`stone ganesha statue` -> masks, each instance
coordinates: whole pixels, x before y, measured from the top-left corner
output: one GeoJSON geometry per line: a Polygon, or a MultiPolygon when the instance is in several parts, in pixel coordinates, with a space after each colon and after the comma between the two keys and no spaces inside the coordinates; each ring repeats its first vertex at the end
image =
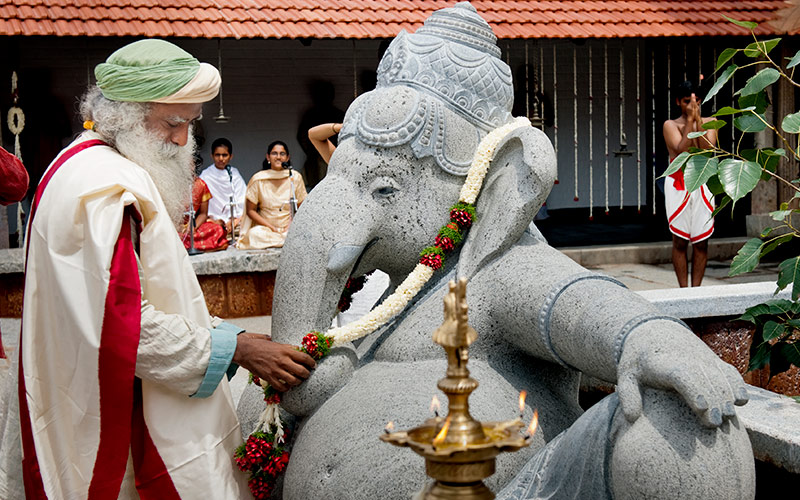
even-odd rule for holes
{"type": "MultiPolygon", "coordinates": [[[[746,402],[746,388],[734,368],[722,362],[677,319],[661,315],[654,307],[609,277],[588,272],[548,245],[530,223],[553,185],[556,158],[546,135],[530,126],[516,129],[499,144],[476,205],[476,220],[460,248],[399,315],[358,344],[335,348],[306,382],[284,395],[283,408],[301,418],[283,488],[285,499],[407,499],[425,483],[423,461],[413,453],[379,443],[377,436],[390,419],[401,429],[421,423],[446,364],[442,350],[431,342],[431,332],[443,321],[442,304],[449,279],[467,277],[471,325],[480,333],[470,350],[470,370],[481,386],[471,396],[471,412],[480,421],[513,419],[519,390],[529,391],[526,420],[537,407],[540,425],[531,448],[502,456],[488,484],[502,498],[658,498],[749,499],[754,497],[754,466],[750,443],[733,407],[746,402]],[[581,372],[617,384],[617,392],[583,413],[576,400],[581,372]]],[[[513,89],[510,69],[502,62],[493,31],[468,2],[435,12],[415,34],[400,32],[379,64],[378,88],[359,97],[350,107],[326,178],[312,191],[297,214],[282,252],[276,285],[272,329],[275,341],[298,344],[305,333],[329,327],[347,278],[381,268],[396,287],[416,265],[420,254],[446,222],[482,136],[512,120],[513,89]]]]}

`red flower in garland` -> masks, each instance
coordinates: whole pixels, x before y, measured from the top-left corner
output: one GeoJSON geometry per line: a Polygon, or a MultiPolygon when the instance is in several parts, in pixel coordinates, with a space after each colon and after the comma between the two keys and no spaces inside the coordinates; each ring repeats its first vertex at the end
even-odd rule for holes
{"type": "Polygon", "coordinates": [[[437,235],[435,238],[435,246],[436,246],[447,252],[451,251],[455,248],[455,244],[449,237],[437,235]]]}
{"type": "Polygon", "coordinates": [[[430,254],[420,257],[420,263],[427,266],[432,268],[433,270],[437,270],[441,268],[443,264],[443,260],[441,255],[437,254],[430,254]]]}
{"type": "Polygon", "coordinates": [[[274,487],[274,484],[271,479],[259,476],[254,476],[247,482],[250,490],[256,500],[264,500],[269,498],[274,487]]]}
{"type": "Polygon", "coordinates": [[[469,212],[465,210],[453,209],[450,213],[450,218],[458,224],[461,228],[465,229],[470,227],[472,223],[472,217],[469,212]]]}
{"type": "Polygon", "coordinates": [[[305,352],[316,360],[318,360],[327,355],[333,342],[333,338],[324,335],[319,332],[313,331],[304,336],[301,343],[301,351],[305,352]]]}

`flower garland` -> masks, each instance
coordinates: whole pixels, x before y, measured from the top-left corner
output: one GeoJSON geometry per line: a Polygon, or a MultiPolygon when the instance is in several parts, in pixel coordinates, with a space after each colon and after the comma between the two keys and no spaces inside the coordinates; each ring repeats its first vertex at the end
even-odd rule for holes
{"type": "MultiPolygon", "coordinates": [[[[378,329],[394,316],[403,310],[419,291],[444,264],[446,255],[451,252],[463,242],[465,235],[475,220],[475,204],[496,148],[507,135],[517,128],[530,126],[530,121],[522,116],[488,133],[480,142],[457,203],[450,208],[450,221],[440,229],[434,240],[434,245],[422,249],[418,265],[388,298],[360,319],[346,325],[328,330],[327,335],[314,331],[304,336],[299,350],[307,353],[317,361],[327,355],[332,347],[362,338],[378,329]]],[[[268,498],[278,476],[285,469],[289,454],[282,446],[285,434],[279,413],[280,394],[265,381],[251,375],[251,382],[262,387],[266,404],[254,431],[245,443],[236,450],[235,458],[240,470],[249,473],[249,486],[256,499],[268,498]]],[[[339,310],[345,301],[349,307],[350,296],[363,286],[363,280],[358,284],[358,278],[352,278],[348,281],[339,304],[339,310]]]]}

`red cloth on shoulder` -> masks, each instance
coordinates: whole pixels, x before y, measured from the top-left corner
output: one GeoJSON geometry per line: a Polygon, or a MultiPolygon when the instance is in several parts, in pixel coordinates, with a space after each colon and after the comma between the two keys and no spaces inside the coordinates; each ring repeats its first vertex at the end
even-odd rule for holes
{"type": "Polygon", "coordinates": [[[17,157],[0,147],[0,204],[5,205],[18,201],[25,197],[28,187],[29,178],[26,170],[22,163],[17,157]]]}

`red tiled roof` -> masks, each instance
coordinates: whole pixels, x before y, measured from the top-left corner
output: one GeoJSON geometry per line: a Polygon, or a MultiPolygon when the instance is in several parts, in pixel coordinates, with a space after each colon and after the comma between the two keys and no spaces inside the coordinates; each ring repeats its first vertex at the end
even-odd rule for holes
{"type": "MultiPolygon", "coordinates": [[[[454,0],[0,0],[0,35],[111,36],[147,36],[203,38],[392,38],[402,29],[413,31],[435,10],[456,4],[454,0]]],[[[471,2],[490,24],[499,38],[577,38],[747,35],[748,31],[725,20],[722,16],[759,23],[758,33],[765,34],[788,28],[795,34],[799,30],[776,22],[778,12],[790,6],[782,0],[743,1],[624,1],[475,0],[471,2]]]]}

